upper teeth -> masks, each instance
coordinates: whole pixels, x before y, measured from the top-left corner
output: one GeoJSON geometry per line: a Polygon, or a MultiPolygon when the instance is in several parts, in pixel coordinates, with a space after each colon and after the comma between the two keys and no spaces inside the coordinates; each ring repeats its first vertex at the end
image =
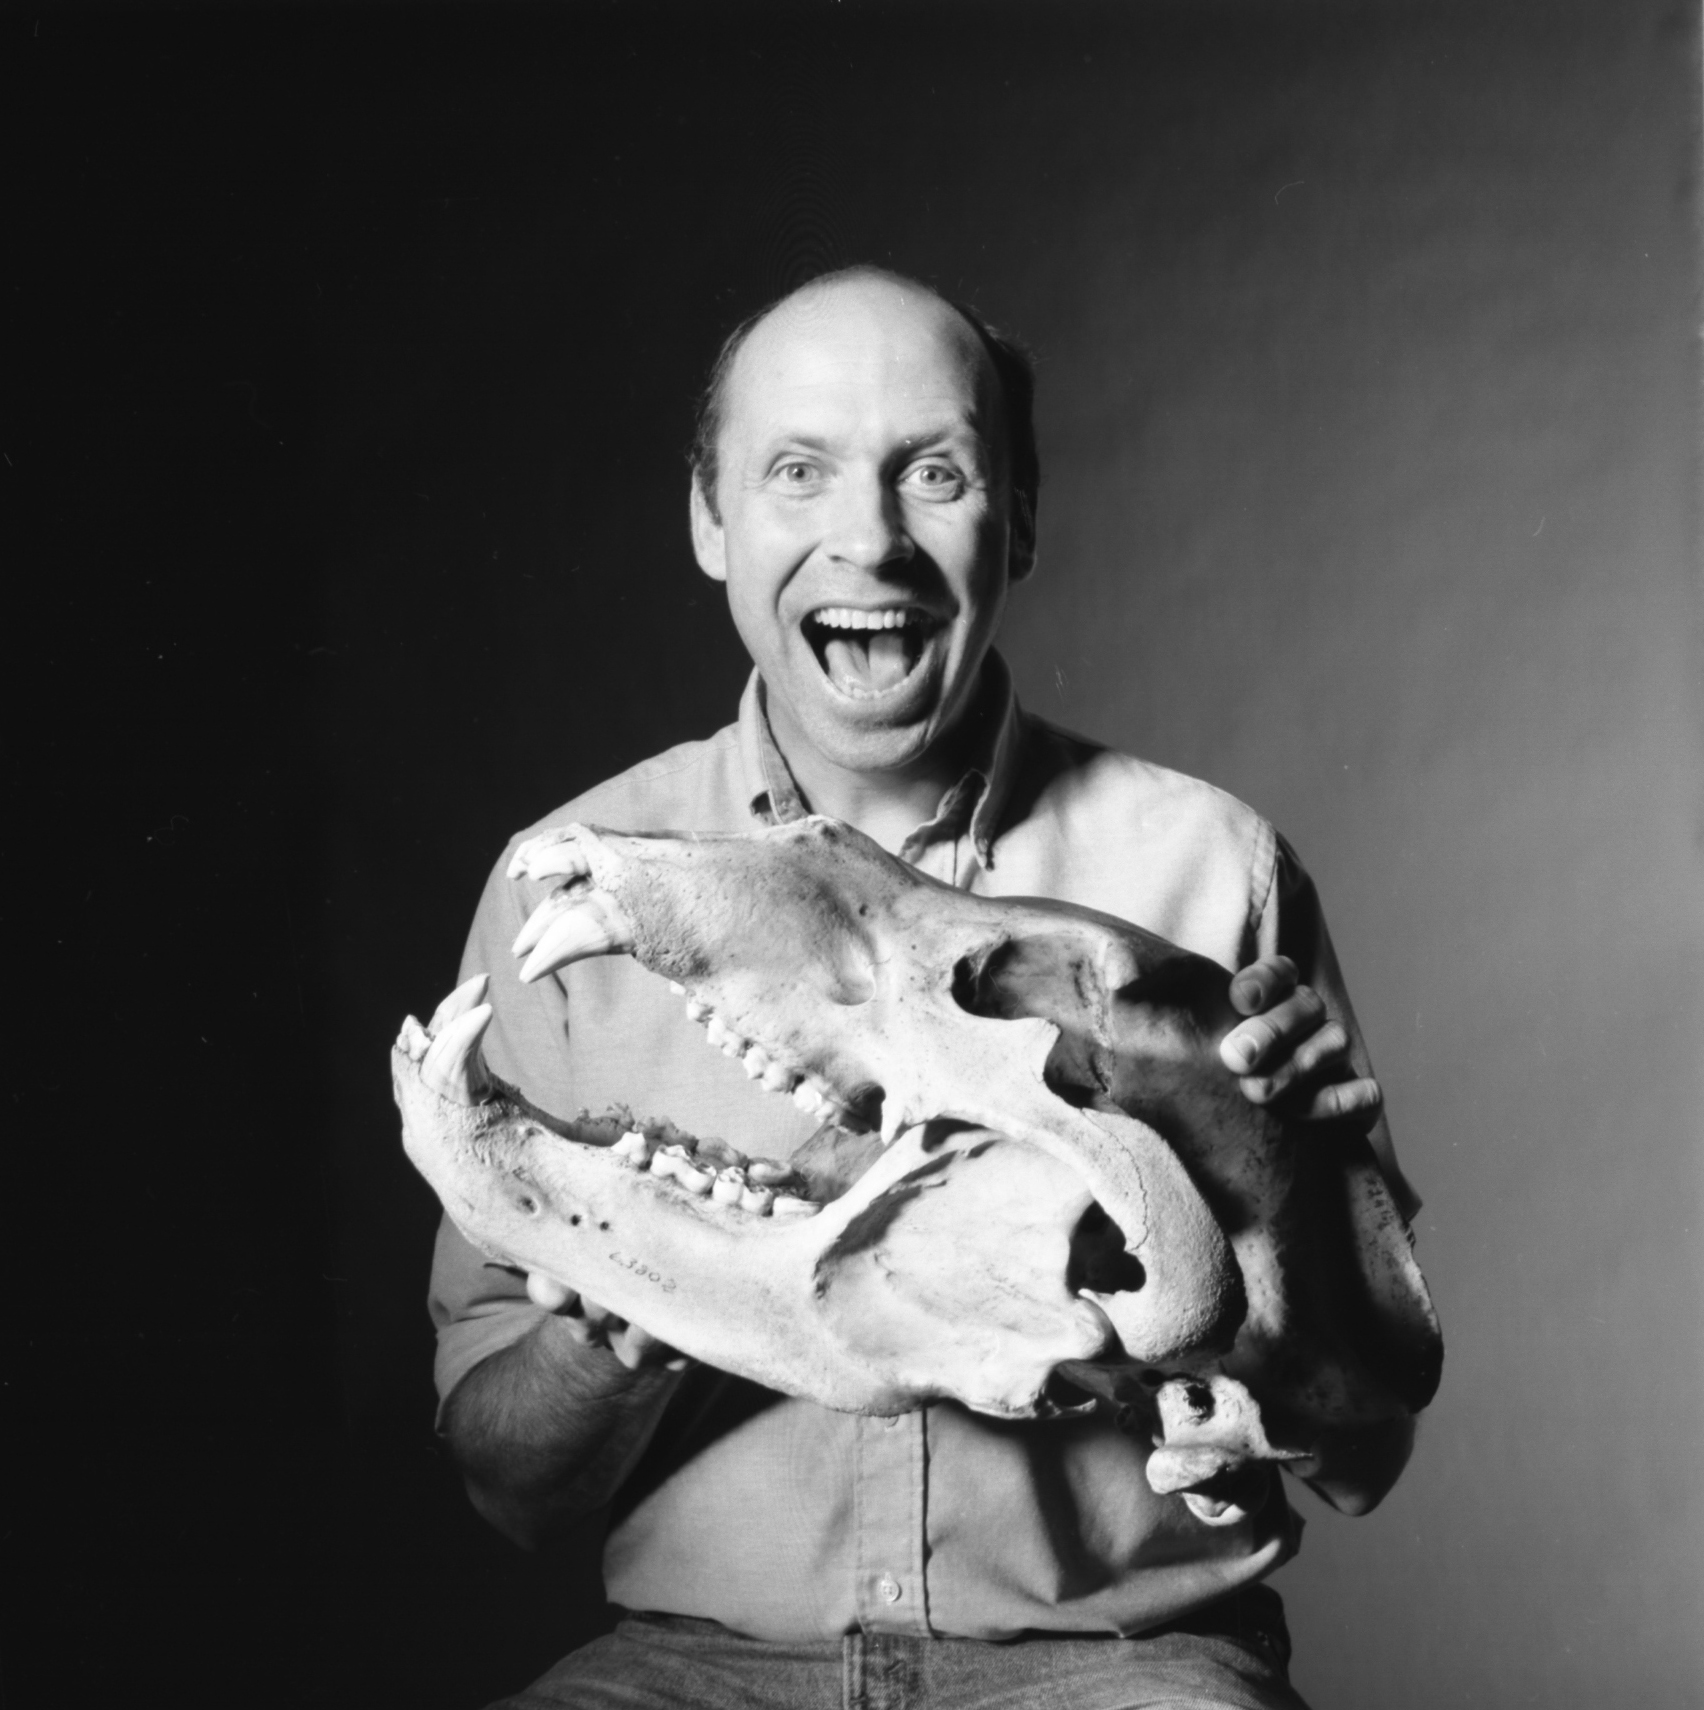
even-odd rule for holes
{"type": "Polygon", "coordinates": [[[814,614],[815,622],[826,627],[856,630],[879,630],[900,628],[913,618],[909,611],[900,609],[886,609],[871,611],[849,608],[824,608],[814,614]]]}
{"type": "Polygon", "coordinates": [[[707,1042],[724,1054],[741,1062],[746,1074],[769,1091],[791,1094],[801,1110],[828,1119],[838,1120],[844,1113],[821,1084],[802,1077],[800,1072],[774,1057],[760,1045],[747,1040],[712,1011],[708,1003],[696,997],[689,997],[685,1005],[689,1018],[705,1025],[707,1042]]]}

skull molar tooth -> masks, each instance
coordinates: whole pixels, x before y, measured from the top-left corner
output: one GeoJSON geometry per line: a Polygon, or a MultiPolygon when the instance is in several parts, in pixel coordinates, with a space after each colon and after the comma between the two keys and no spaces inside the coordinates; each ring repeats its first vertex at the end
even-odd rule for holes
{"type": "Polygon", "coordinates": [[[652,1147],[650,1140],[640,1131],[636,1129],[629,1131],[613,1144],[611,1150],[613,1155],[640,1168],[646,1168],[650,1163],[652,1147]]]}
{"type": "Polygon", "coordinates": [[[773,1201],[772,1214],[775,1218],[804,1217],[817,1213],[821,1208],[816,1202],[788,1194],[776,1194],[773,1201]]]}
{"type": "Polygon", "coordinates": [[[746,1173],[740,1166],[730,1166],[717,1172],[711,1191],[711,1197],[715,1203],[727,1205],[739,1205],[747,1190],[746,1173]]]}
{"type": "Polygon", "coordinates": [[[661,1148],[651,1160],[651,1173],[673,1180],[696,1197],[710,1193],[713,1178],[710,1173],[697,1167],[683,1145],[670,1144],[661,1148]]]}

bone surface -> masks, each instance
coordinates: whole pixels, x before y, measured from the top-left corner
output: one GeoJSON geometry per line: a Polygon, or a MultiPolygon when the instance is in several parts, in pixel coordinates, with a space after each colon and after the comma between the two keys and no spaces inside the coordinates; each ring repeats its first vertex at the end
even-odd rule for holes
{"type": "Polygon", "coordinates": [[[1004,1418],[1035,1418],[1110,1404],[1153,1441],[1149,1481],[1211,1524],[1237,1518],[1240,1470],[1314,1454],[1321,1433],[1370,1427],[1423,1408],[1436,1386],[1442,1344],[1405,1228],[1363,1137],[1317,1123],[1301,1134],[1244,1098],[1217,1058],[1217,1043],[1235,1023],[1225,970],[1126,923],[1064,904],[975,897],[935,883],[840,823],[813,817],[748,837],[636,837],[573,826],[522,845],[510,873],[560,883],[522,934],[527,977],[620,949],[686,991],[686,1011],[768,1091],[830,1115],[816,1138],[785,1166],[622,1114],[565,1123],[539,1113],[485,1069],[478,1042],[490,1017],[482,981],[457,989],[424,1028],[409,1018],[392,1060],[407,1149],[465,1235],[499,1262],[550,1275],[688,1354],[761,1384],[847,1411],[891,1414],[946,1399],[1004,1418]]]}

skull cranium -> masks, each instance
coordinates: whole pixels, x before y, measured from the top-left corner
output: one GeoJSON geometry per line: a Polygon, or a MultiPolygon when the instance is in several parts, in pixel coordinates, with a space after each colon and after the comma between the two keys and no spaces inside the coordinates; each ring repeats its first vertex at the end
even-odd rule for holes
{"type": "Polygon", "coordinates": [[[785,1167],[618,1114],[560,1123],[486,1072],[477,1045],[490,1014],[479,980],[448,998],[425,1030],[410,1017],[392,1060],[408,1151],[466,1235],[501,1262],[550,1274],[689,1354],[759,1383],[845,1411],[892,1414],[945,1398],[1002,1418],[1044,1417],[1110,1399],[1156,1438],[1148,1475],[1156,1490],[1182,1490],[1203,1518],[1235,1517],[1219,1493],[1246,1462],[1304,1458],[1322,1432],[1398,1418],[1426,1405],[1439,1375],[1438,1328],[1403,1225],[1364,1139],[1340,1128],[1300,1136],[1246,1100],[1217,1062],[1217,1042],[1234,1022],[1225,970],[1124,922],[1060,903],[975,897],[935,883],[839,822],[813,817],[748,837],[626,836],[574,826],[529,841],[510,873],[562,881],[517,941],[530,979],[588,955],[626,953],[681,987],[691,1014],[763,1084],[824,1112],[824,1130],[785,1167]]]}

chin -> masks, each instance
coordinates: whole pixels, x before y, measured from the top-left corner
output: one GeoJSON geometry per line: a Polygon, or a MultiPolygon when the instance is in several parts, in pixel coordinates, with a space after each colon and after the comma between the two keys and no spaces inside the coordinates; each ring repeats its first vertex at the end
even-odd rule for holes
{"type": "Polygon", "coordinates": [[[901,772],[921,761],[933,746],[940,732],[935,719],[898,725],[875,725],[849,729],[839,725],[826,729],[819,725],[809,733],[814,746],[825,759],[846,771],[861,773],[901,772]]]}

